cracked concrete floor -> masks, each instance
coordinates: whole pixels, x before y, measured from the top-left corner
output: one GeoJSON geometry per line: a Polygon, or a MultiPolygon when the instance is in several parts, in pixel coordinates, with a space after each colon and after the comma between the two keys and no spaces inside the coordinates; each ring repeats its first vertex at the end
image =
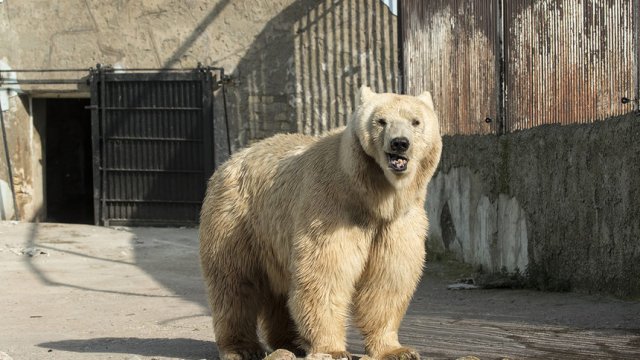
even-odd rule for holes
{"type": "MultiPolygon", "coordinates": [[[[212,359],[217,356],[197,259],[197,229],[133,228],[117,229],[79,225],[0,222],[0,359],[212,359]]],[[[427,263],[424,277],[405,319],[400,334],[402,342],[418,349],[424,359],[452,359],[465,356],[475,356],[481,359],[511,358],[582,359],[587,358],[640,359],[640,302],[571,293],[548,293],[526,290],[481,290],[453,291],[445,289],[458,275],[455,267],[445,263],[427,263]]],[[[349,331],[349,351],[363,353],[362,342],[356,331],[349,331]]]]}

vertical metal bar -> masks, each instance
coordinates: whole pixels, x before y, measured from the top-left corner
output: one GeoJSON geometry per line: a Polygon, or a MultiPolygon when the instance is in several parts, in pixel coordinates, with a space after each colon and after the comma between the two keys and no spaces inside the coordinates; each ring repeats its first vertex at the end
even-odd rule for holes
{"type": "Polygon", "coordinates": [[[504,0],[497,0],[497,43],[499,48],[497,53],[498,63],[497,74],[498,72],[498,95],[499,93],[498,102],[498,122],[497,135],[502,135],[508,131],[507,127],[506,106],[508,99],[506,99],[506,83],[505,46],[504,10],[504,0]]]}
{"type": "Polygon", "coordinates": [[[397,0],[397,20],[396,24],[397,28],[398,60],[398,74],[399,72],[398,84],[399,88],[398,89],[401,94],[406,94],[407,91],[404,79],[406,74],[405,75],[404,56],[404,46],[405,48],[404,35],[404,0],[397,0]]]}
{"type": "MultiPolygon", "coordinates": [[[[213,96],[213,89],[216,84],[215,83],[216,78],[210,74],[211,78],[211,104],[210,108],[211,114],[211,137],[210,135],[211,143],[211,150],[212,158],[211,162],[212,168],[212,172],[214,172],[216,168],[216,150],[215,141],[216,137],[215,116],[215,102],[213,96]]],[[[220,77],[221,81],[224,81],[223,76],[224,72],[221,72],[220,77]]],[[[208,178],[206,183],[205,181],[205,190],[208,180],[208,178]]],[[[226,115],[226,107],[225,110],[225,117],[226,115]]]]}
{"type": "Polygon", "coordinates": [[[91,129],[93,176],[93,193],[94,215],[94,223],[96,226],[100,225],[101,214],[100,209],[100,193],[101,185],[100,162],[101,157],[100,150],[100,131],[99,108],[100,104],[99,97],[97,73],[92,70],[90,77],[90,90],[91,96],[90,100],[91,116],[91,129]]]}
{"type": "Polygon", "coordinates": [[[633,48],[633,56],[635,64],[634,68],[635,88],[635,93],[634,98],[636,99],[635,104],[635,110],[640,113],[640,0],[634,0],[632,6],[633,6],[632,10],[633,12],[632,21],[634,41],[633,48]]]}
{"type": "Polygon", "coordinates": [[[106,169],[108,165],[108,158],[106,148],[107,129],[106,120],[106,106],[109,106],[106,102],[106,86],[105,81],[106,77],[104,68],[98,68],[100,80],[100,117],[102,141],[102,149],[101,153],[102,171],[101,179],[102,183],[101,190],[102,203],[101,210],[101,214],[102,224],[108,227],[106,198],[107,194],[106,188],[107,184],[107,173],[106,169]]]}
{"type": "Polygon", "coordinates": [[[211,71],[199,71],[201,83],[202,99],[201,105],[202,109],[202,124],[203,134],[202,134],[204,157],[203,155],[204,162],[203,166],[204,174],[204,182],[205,186],[213,172],[213,160],[214,158],[212,152],[213,118],[211,109],[212,99],[212,80],[211,71]]]}
{"type": "MultiPolygon", "coordinates": [[[[220,75],[222,80],[222,91],[224,112],[225,124],[225,129],[227,145],[228,157],[231,157],[232,152],[231,141],[230,129],[228,115],[227,110],[226,87],[226,79],[223,70],[220,75]]],[[[298,129],[300,132],[304,131],[302,127],[298,129]]],[[[303,109],[304,107],[304,101],[303,103],[303,109]]],[[[215,125],[214,130],[215,132],[215,125]]],[[[303,114],[304,117],[304,111],[303,114]]]]}

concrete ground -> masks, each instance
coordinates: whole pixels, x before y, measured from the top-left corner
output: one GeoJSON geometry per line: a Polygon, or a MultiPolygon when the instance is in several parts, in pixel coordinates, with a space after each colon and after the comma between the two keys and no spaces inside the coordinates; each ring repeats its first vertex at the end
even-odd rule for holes
{"type": "MultiPolygon", "coordinates": [[[[154,228],[114,229],[81,225],[39,224],[0,222],[0,359],[214,359],[217,355],[198,264],[197,229],[154,228]]],[[[446,286],[459,276],[458,267],[443,263],[428,263],[423,280],[405,319],[400,335],[403,342],[418,349],[424,358],[451,359],[466,356],[475,356],[481,359],[512,358],[579,359],[640,359],[640,302],[571,293],[547,293],[525,290],[447,290],[446,286]]],[[[349,350],[357,354],[363,352],[361,339],[353,330],[349,337],[349,350]]]]}

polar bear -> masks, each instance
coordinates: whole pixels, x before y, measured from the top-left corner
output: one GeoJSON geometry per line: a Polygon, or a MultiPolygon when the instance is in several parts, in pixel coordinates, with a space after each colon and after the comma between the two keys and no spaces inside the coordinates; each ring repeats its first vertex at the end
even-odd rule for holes
{"type": "Polygon", "coordinates": [[[425,239],[428,223],[424,207],[428,182],[433,175],[440,158],[442,142],[431,96],[427,91],[418,97],[385,93],[379,94],[363,86],[356,97],[357,106],[347,126],[319,138],[297,134],[278,135],[261,141],[235,154],[214,173],[209,182],[201,213],[200,234],[201,267],[207,288],[217,346],[223,360],[261,359],[265,352],[258,333],[270,348],[310,354],[324,353],[336,358],[351,358],[346,348],[346,322],[350,315],[363,334],[367,355],[377,359],[418,359],[419,355],[414,350],[401,346],[398,340],[398,329],[421,275],[425,256],[425,239]]]}

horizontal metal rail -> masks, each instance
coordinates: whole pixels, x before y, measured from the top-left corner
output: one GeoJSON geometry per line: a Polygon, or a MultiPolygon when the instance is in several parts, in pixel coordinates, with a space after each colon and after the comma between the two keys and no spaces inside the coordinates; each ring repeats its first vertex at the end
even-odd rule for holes
{"type": "Polygon", "coordinates": [[[16,85],[41,84],[45,85],[52,84],[79,84],[88,82],[86,79],[4,79],[0,77],[0,85],[16,85]]]}
{"type": "MultiPolygon", "coordinates": [[[[98,110],[103,110],[101,109],[108,110],[175,110],[194,111],[198,111],[203,109],[200,107],[96,107],[94,108],[98,110]]],[[[91,109],[94,109],[92,106],[91,109]]]]}
{"type": "Polygon", "coordinates": [[[103,139],[110,141],[120,141],[118,140],[127,141],[164,141],[185,142],[194,142],[198,143],[202,142],[202,139],[177,138],[168,138],[146,137],[124,137],[117,136],[113,137],[107,137],[103,139]]]}
{"type": "MultiPolygon", "coordinates": [[[[224,69],[220,67],[211,67],[205,66],[190,68],[124,68],[120,69],[120,68],[107,67],[103,66],[100,70],[111,71],[127,71],[125,72],[134,71],[147,71],[152,72],[175,71],[177,72],[182,71],[206,70],[219,71],[223,71],[224,69]]],[[[94,70],[93,66],[88,68],[78,68],[56,69],[0,69],[0,73],[34,73],[57,72],[81,72],[94,70]]]]}
{"type": "Polygon", "coordinates": [[[168,73],[191,72],[196,71],[216,71],[220,73],[220,81],[226,81],[228,77],[224,75],[224,68],[218,67],[204,66],[198,63],[198,67],[188,68],[145,68],[119,69],[108,66],[99,65],[95,67],[83,68],[53,69],[0,69],[0,86],[15,85],[52,85],[75,84],[81,84],[88,83],[88,78],[99,69],[99,70],[111,73],[129,73],[133,72],[138,73],[153,73],[157,74],[168,73]],[[50,78],[44,79],[29,79],[7,78],[3,77],[3,74],[21,73],[22,74],[63,73],[76,73],[83,72],[88,75],[79,78],[55,79],[50,78]]]}
{"type": "Polygon", "coordinates": [[[75,68],[71,68],[69,69],[0,69],[0,73],[27,73],[31,72],[34,73],[57,72],[85,72],[90,70],[90,68],[81,68],[83,69],[75,68]]]}
{"type": "Polygon", "coordinates": [[[159,203],[182,204],[189,204],[200,205],[203,201],[193,200],[192,201],[186,200],[167,200],[151,199],[147,200],[135,199],[109,199],[107,198],[103,200],[107,202],[130,203],[159,203]]]}
{"type": "Polygon", "coordinates": [[[189,170],[167,169],[138,169],[116,168],[100,168],[100,170],[116,172],[140,172],[145,173],[143,172],[154,173],[175,173],[196,174],[200,174],[204,172],[201,170],[189,170]]]}

